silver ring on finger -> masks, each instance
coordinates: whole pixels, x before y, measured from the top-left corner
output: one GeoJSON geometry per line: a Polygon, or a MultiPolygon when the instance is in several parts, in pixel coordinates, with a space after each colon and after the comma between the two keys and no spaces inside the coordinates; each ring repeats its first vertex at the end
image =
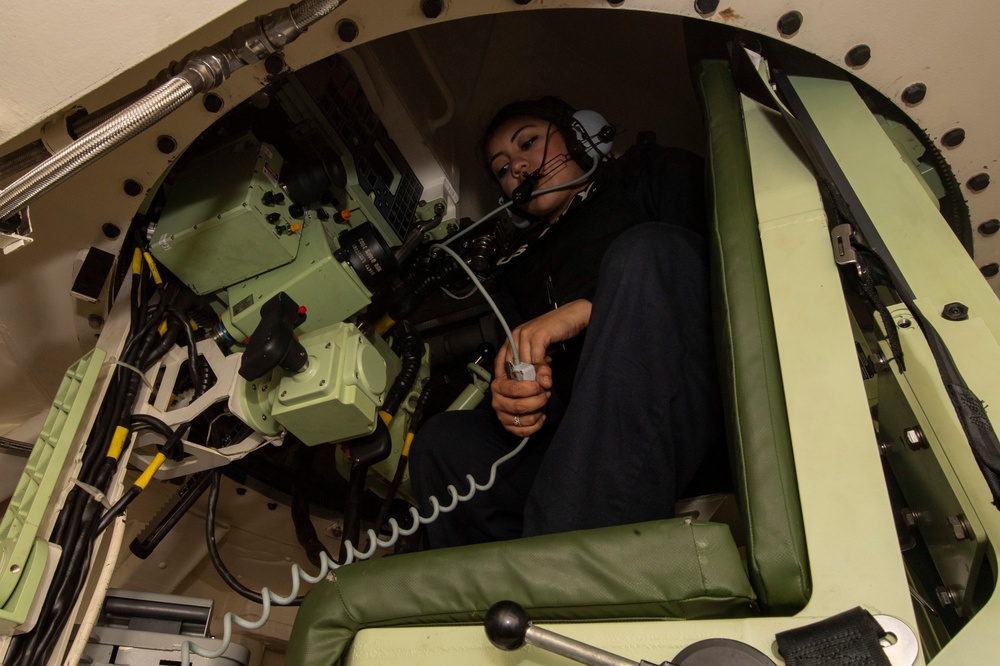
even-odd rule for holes
{"type": "Polygon", "coordinates": [[[515,415],[513,421],[513,425],[516,427],[520,427],[521,425],[519,417],[519,415],[515,415]]]}

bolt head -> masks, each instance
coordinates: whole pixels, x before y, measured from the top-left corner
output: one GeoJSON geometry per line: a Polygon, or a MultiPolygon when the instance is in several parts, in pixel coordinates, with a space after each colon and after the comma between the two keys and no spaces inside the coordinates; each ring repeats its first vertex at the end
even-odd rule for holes
{"type": "Polygon", "coordinates": [[[945,147],[952,148],[956,147],[963,143],[966,137],[965,129],[960,128],[955,128],[942,135],[941,142],[945,147]]]}
{"type": "Polygon", "coordinates": [[[927,86],[923,83],[914,83],[907,87],[902,94],[902,100],[909,105],[915,105],[923,101],[927,92],[927,86]]]}
{"type": "Polygon", "coordinates": [[[694,5],[695,10],[700,14],[705,15],[710,14],[716,11],[719,4],[719,0],[695,0],[694,5]]]}
{"type": "Polygon", "coordinates": [[[860,44],[849,50],[845,57],[845,60],[848,65],[852,67],[860,67],[868,63],[872,56],[871,48],[866,44],[860,44]]]}
{"type": "Polygon", "coordinates": [[[971,529],[967,520],[963,514],[958,514],[948,517],[948,523],[952,530],[954,538],[959,541],[965,540],[973,538],[973,535],[971,529]]]}
{"type": "Polygon", "coordinates": [[[948,607],[954,606],[957,600],[957,596],[954,590],[952,590],[945,586],[938,586],[935,591],[938,601],[942,607],[948,607]]]}
{"type": "Polygon", "coordinates": [[[945,305],[941,315],[946,319],[952,321],[963,321],[968,319],[968,314],[969,310],[967,306],[959,302],[953,302],[945,305]]]}
{"type": "Polygon", "coordinates": [[[926,438],[919,427],[913,427],[905,430],[904,433],[904,438],[909,447],[913,450],[919,450],[927,447],[926,438]]]}
{"type": "Polygon", "coordinates": [[[975,175],[968,180],[966,184],[968,188],[974,192],[980,192],[986,189],[990,183],[990,177],[988,173],[981,173],[975,175]]]}
{"type": "Polygon", "coordinates": [[[781,16],[777,24],[777,28],[780,34],[787,37],[791,36],[798,32],[802,26],[803,21],[803,17],[801,13],[797,11],[790,11],[781,16]]]}
{"type": "Polygon", "coordinates": [[[1000,231],[1000,219],[993,218],[982,223],[978,227],[978,231],[985,236],[990,236],[1000,231]]]}

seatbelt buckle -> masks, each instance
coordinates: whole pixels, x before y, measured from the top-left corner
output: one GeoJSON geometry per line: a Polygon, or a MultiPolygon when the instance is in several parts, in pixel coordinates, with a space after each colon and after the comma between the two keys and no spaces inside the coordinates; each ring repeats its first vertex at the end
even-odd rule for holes
{"type": "Polygon", "coordinates": [[[831,239],[835,261],[839,265],[854,265],[858,272],[859,276],[862,274],[862,267],[858,260],[858,256],[851,244],[851,237],[853,233],[853,228],[848,222],[834,226],[831,230],[831,239]]]}

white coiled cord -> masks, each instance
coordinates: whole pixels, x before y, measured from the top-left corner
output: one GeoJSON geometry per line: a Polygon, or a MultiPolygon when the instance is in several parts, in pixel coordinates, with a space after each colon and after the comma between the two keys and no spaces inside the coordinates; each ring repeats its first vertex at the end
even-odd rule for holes
{"type": "Polygon", "coordinates": [[[366,551],[359,551],[349,540],[345,542],[345,561],[340,564],[333,561],[324,550],[320,555],[320,568],[317,575],[311,576],[294,563],[291,568],[292,588],[288,596],[281,597],[267,587],[261,588],[262,608],[260,619],[248,620],[228,611],[223,618],[223,634],[220,647],[215,650],[207,650],[188,640],[182,644],[181,662],[183,666],[190,666],[191,653],[210,659],[221,657],[228,649],[232,639],[233,623],[244,629],[258,629],[268,621],[272,603],[283,606],[291,604],[299,595],[300,581],[315,584],[327,577],[330,572],[357,561],[371,558],[379,547],[386,548],[393,546],[401,536],[410,536],[421,526],[435,522],[441,514],[453,511],[460,503],[470,501],[477,493],[489,490],[495,484],[498,467],[520,453],[530,439],[526,436],[513,450],[496,460],[491,466],[489,478],[485,484],[477,483],[471,474],[466,475],[469,485],[468,493],[461,495],[453,484],[446,488],[452,499],[447,506],[441,506],[437,497],[432,496],[429,501],[433,508],[430,516],[421,516],[415,507],[409,508],[413,523],[406,529],[401,528],[395,518],[390,518],[388,523],[393,532],[387,540],[380,540],[372,528],[367,531],[369,546],[366,551]]]}

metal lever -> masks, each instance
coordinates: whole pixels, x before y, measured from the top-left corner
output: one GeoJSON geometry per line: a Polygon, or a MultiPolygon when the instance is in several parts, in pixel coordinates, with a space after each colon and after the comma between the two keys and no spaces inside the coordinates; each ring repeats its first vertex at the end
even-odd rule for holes
{"type": "Polygon", "coordinates": [[[527,643],[590,666],[655,666],[647,661],[636,662],[541,628],[533,626],[525,609],[515,602],[505,600],[493,604],[487,612],[484,623],[487,636],[493,645],[503,650],[512,651],[518,649],[527,643]]]}

